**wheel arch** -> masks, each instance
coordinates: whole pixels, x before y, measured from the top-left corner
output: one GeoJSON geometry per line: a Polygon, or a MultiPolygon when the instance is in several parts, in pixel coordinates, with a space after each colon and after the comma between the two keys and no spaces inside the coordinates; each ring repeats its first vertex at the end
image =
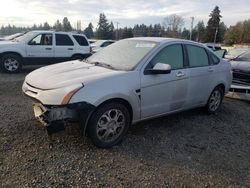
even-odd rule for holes
{"type": "Polygon", "coordinates": [[[126,100],[122,98],[112,98],[108,99],[97,106],[98,109],[100,106],[107,104],[105,103],[113,102],[117,102],[122,104],[128,109],[130,116],[130,120],[132,123],[133,116],[133,112],[132,105],[126,100]]]}
{"type": "Polygon", "coordinates": [[[72,59],[77,56],[81,56],[82,59],[84,59],[88,57],[86,54],[76,53],[71,56],[72,59]]]}
{"type": "Polygon", "coordinates": [[[4,55],[11,54],[19,56],[23,61],[23,57],[20,53],[12,51],[8,51],[0,53],[0,57],[1,59],[4,55]]]}
{"type": "Polygon", "coordinates": [[[128,109],[130,116],[130,123],[132,122],[133,118],[133,110],[131,104],[126,100],[122,98],[112,98],[108,99],[104,101],[97,106],[96,107],[92,112],[90,112],[89,116],[84,120],[84,124],[82,124],[83,127],[82,128],[83,134],[86,134],[86,130],[89,125],[89,121],[92,116],[96,111],[97,109],[106,104],[112,102],[117,102],[122,104],[128,109]]]}
{"type": "Polygon", "coordinates": [[[225,94],[225,85],[222,83],[219,84],[214,88],[219,87],[223,90],[223,94],[225,94]]]}

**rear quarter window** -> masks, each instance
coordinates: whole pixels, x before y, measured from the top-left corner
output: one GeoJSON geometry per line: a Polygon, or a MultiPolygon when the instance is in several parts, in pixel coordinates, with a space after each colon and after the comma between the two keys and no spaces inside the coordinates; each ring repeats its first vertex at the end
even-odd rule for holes
{"type": "Polygon", "coordinates": [[[73,35],[74,38],[80,46],[89,46],[88,42],[84,36],[77,35],[73,35]]]}

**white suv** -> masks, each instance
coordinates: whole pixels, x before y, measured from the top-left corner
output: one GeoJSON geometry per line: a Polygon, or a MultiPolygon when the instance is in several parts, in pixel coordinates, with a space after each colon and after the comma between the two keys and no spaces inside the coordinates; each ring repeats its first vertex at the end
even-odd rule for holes
{"type": "Polygon", "coordinates": [[[56,62],[60,62],[75,59],[82,59],[86,58],[91,55],[91,48],[87,39],[84,34],[69,33],[65,32],[45,31],[30,31],[24,35],[15,39],[14,41],[2,41],[0,44],[0,67],[2,71],[9,73],[16,73],[20,71],[23,65],[32,64],[32,65],[45,64],[51,64],[56,62]]]}

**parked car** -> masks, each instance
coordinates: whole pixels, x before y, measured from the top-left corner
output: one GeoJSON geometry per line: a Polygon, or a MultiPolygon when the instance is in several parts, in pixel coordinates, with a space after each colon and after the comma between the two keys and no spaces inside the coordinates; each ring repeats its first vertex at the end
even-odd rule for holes
{"type": "Polygon", "coordinates": [[[93,53],[95,53],[104,48],[110,45],[111,44],[112,44],[116,41],[112,40],[97,40],[96,42],[91,44],[92,49],[93,53]]]}
{"type": "Polygon", "coordinates": [[[209,48],[214,51],[221,50],[222,49],[220,45],[219,44],[211,43],[206,43],[203,45],[205,45],[209,48]]]}
{"type": "Polygon", "coordinates": [[[250,50],[249,48],[234,48],[236,49],[232,49],[228,51],[225,55],[225,58],[231,60],[235,59],[236,58],[241,55],[250,50]]]}
{"type": "Polygon", "coordinates": [[[230,61],[232,66],[233,76],[233,83],[237,83],[241,84],[248,85],[250,86],[250,49],[247,50],[249,51],[247,51],[230,61]]]}
{"type": "Polygon", "coordinates": [[[246,100],[250,100],[250,49],[248,48],[244,48],[246,49],[241,49],[236,51],[234,54],[236,54],[236,52],[240,53],[240,55],[234,55],[237,56],[230,61],[232,67],[233,77],[233,82],[231,86],[230,91],[228,95],[230,97],[242,99],[246,100]]]}
{"type": "Polygon", "coordinates": [[[204,107],[210,113],[215,113],[219,109],[224,95],[230,88],[232,77],[230,63],[219,58],[209,49],[201,44],[190,41],[175,39],[142,37],[144,38],[132,38],[119,41],[107,47],[88,58],[85,62],[79,61],[72,61],[44,67],[36,70],[27,75],[23,84],[22,91],[28,96],[34,99],[35,102],[33,106],[35,115],[38,120],[45,125],[48,131],[55,125],[53,122],[72,120],[79,121],[83,132],[86,132],[96,146],[105,148],[110,147],[120,142],[126,133],[130,124],[134,124],[141,121],[197,107],[204,107]]]}
{"type": "Polygon", "coordinates": [[[88,39],[89,43],[91,44],[96,42],[98,40],[94,39],[88,39]]]}
{"type": "Polygon", "coordinates": [[[87,39],[86,39],[85,35],[81,34],[69,33],[65,32],[45,31],[31,31],[22,36],[17,38],[13,41],[2,41],[0,44],[0,69],[5,72],[10,73],[16,73],[21,70],[23,65],[32,64],[51,64],[57,62],[61,62],[74,59],[82,59],[86,58],[91,55],[91,49],[87,39]]]}

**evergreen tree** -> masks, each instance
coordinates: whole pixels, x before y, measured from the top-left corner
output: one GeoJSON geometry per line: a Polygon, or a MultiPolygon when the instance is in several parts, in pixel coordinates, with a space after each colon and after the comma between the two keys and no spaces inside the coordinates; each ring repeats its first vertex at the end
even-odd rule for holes
{"type": "Polygon", "coordinates": [[[64,17],[62,27],[63,31],[67,31],[65,32],[69,31],[72,31],[72,27],[67,17],[64,17]]]}
{"type": "Polygon", "coordinates": [[[43,30],[50,30],[50,27],[48,23],[46,21],[43,26],[43,30]]]}
{"type": "Polygon", "coordinates": [[[109,24],[107,19],[104,13],[101,13],[99,17],[99,20],[97,28],[97,32],[96,32],[98,40],[99,39],[109,39],[110,35],[110,24],[109,24]]]}
{"type": "Polygon", "coordinates": [[[89,23],[88,27],[84,30],[84,34],[88,37],[86,38],[93,38],[94,36],[93,27],[92,23],[89,23]]]}
{"type": "Polygon", "coordinates": [[[212,12],[211,12],[209,16],[211,18],[208,21],[206,29],[205,42],[219,42],[221,41],[217,40],[217,36],[220,36],[220,29],[219,31],[220,20],[222,16],[220,15],[220,11],[218,6],[215,6],[215,7],[212,12]]]}
{"type": "Polygon", "coordinates": [[[184,28],[181,34],[181,38],[188,40],[190,39],[190,31],[188,29],[184,28]]]}
{"type": "Polygon", "coordinates": [[[113,22],[110,23],[109,32],[109,39],[115,39],[115,29],[113,23],[113,22]]]}
{"type": "Polygon", "coordinates": [[[197,31],[197,41],[200,42],[204,42],[205,32],[206,29],[203,21],[199,21],[196,26],[195,28],[197,31]]]}
{"type": "Polygon", "coordinates": [[[132,38],[133,37],[133,33],[132,28],[129,28],[125,27],[122,32],[122,39],[127,38],[132,38]]]}
{"type": "Polygon", "coordinates": [[[63,29],[62,30],[62,25],[60,21],[58,20],[57,20],[54,25],[53,28],[54,29],[57,31],[62,31],[63,29]]]}

